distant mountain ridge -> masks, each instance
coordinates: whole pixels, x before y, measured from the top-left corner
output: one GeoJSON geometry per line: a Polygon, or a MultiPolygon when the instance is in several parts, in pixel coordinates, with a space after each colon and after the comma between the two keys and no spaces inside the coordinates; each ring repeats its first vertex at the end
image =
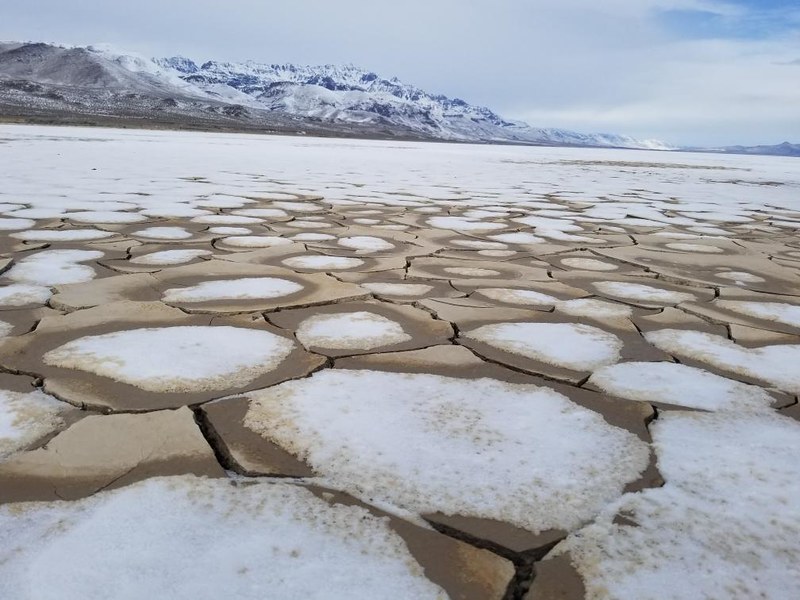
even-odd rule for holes
{"type": "Polygon", "coordinates": [[[713,151],[725,153],[761,155],[786,156],[800,157],[800,144],[794,144],[787,141],[780,144],[772,145],[767,145],[745,146],[739,145],[707,150],[705,151],[713,151]]]}
{"type": "Polygon", "coordinates": [[[186,57],[177,56],[154,60],[159,66],[177,73],[183,79],[213,94],[220,93],[220,88],[234,89],[248,96],[250,100],[271,110],[304,117],[343,122],[388,121],[438,138],[459,141],[505,141],[547,144],[658,149],[672,149],[666,143],[653,140],[643,141],[615,134],[583,134],[566,130],[535,128],[521,122],[505,119],[488,108],[472,105],[461,99],[430,93],[394,78],[387,79],[373,72],[350,65],[303,66],[291,64],[264,64],[250,61],[242,63],[210,61],[200,64],[186,57]]]}
{"type": "MultiPolygon", "coordinates": [[[[472,105],[462,99],[433,94],[394,78],[389,79],[352,65],[303,66],[291,64],[235,63],[210,60],[200,63],[182,56],[154,59],[102,45],[76,47],[42,43],[0,42],[0,117],[42,122],[118,124],[301,134],[493,143],[673,150],[679,149],[656,140],[641,140],[618,134],[585,134],[562,129],[532,127],[523,122],[506,119],[486,107],[472,105]]],[[[800,156],[800,145],[787,143],[774,146],[681,149],[686,150],[800,156]]]]}

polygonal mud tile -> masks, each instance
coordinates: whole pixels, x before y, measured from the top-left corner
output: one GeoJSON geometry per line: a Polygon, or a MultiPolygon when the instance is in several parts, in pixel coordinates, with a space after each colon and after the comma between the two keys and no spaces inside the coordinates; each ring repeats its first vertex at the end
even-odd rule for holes
{"type": "Polygon", "coordinates": [[[800,336],[776,332],[733,323],[728,326],[730,333],[730,338],[738,344],[747,347],[761,346],[767,344],[800,344],[800,336]]]}
{"type": "Polygon", "coordinates": [[[739,345],[725,337],[699,331],[672,328],[651,331],[644,334],[646,340],[663,351],[675,356],[684,363],[706,369],[731,378],[761,385],[771,385],[786,393],[793,394],[800,394],[800,372],[795,367],[800,361],[800,345],[773,344],[750,348],[739,345]]]}
{"type": "Polygon", "coordinates": [[[174,411],[160,411],[143,414],[93,415],[85,417],[48,441],[46,446],[17,455],[0,465],[0,503],[35,500],[73,499],[87,496],[101,489],[123,486],[147,477],[182,474],[192,474],[224,478],[224,472],[194,421],[193,413],[186,406],[174,411]]]}
{"type": "Polygon", "coordinates": [[[705,370],[673,362],[641,362],[635,361],[601,367],[593,373],[582,387],[630,401],[647,402],[663,410],[677,409],[682,410],[689,408],[708,411],[761,411],[789,406],[795,402],[793,397],[723,377],[705,370]]]}
{"type": "Polygon", "coordinates": [[[167,269],[155,275],[161,283],[163,291],[162,301],[190,313],[236,313],[262,311],[272,311],[278,309],[313,306],[368,297],[369,292],[354,284],[341,282],[325,273],[299,274],[287,269],[214,260],[197,265],[167,269]]]}
{"type": "Polygon", "coordinates": [[[125,300],[142,302],[158,300],[161,295],[158,290],[159,281],[147,273],[137,273],[108,277],[87,282],[56,286],[56,291],[50,300],[50,305],[54,308],[65,311],[73,311],[125,300]]]}
{"type": "Polygon", "coordinates": [[[484,301],[477,298],[427,298],[419,301],[419,305],[433,314],[439,319],[453,323],[461,327],[460,323],[479,322],[493,319],[504,320],[525,319],[531,317],[536,311],[531,309],[500,307],[488,300],[484,301]]]}
{"type": "Polygon", "coordinates": [[[293,270],[300,273],[343,272],[377,272],[405,268],[406,260],[403,256],[380,257],[374,258],[367,256],[362,257],[313,253],[306,251],[302,245],[296,244],[291,246],[280,246],[268,249],[237,253],[221,257],[226,261],[241,263],[268,265],[293,270]]]}
{"type": "Polygon", "coordinates": [[[489,285],[482,285],[466,280],[454,280],[450,283],[456,288],[468,293],[469,297],[479,301],[519,308],[543,310],[552,310],[560,301],[584,297],[588,295],[586,291],[554,281],[542,282],[521,282],[517,280],[505,281],[501,280],[489,285]]]}
{"type": "Polygon", "coordinates": [[[140,224],[122,227],[118,229],[119,233],[131,239],[144,243],[152,243],[173,245],[194,244],[211,241],[215,236],[206,231],[208,224],[194,223],[184,219],[180,220],[162,221],[151,224],[140,224]]]}
{"type": "Polygon", "coordinates": [[[669,356],[653,348],[643,340],[639,333],[630,321],[609,321],[616,326],[608,330],[577,322],[570,318],[555,314],[538,312],[522,321],[493,320],[481,322],[458,322],[459,331],[458,343],[465,345],[482,357],[533,374],[539,374],[576,384],[584,379],[597,368],[627,360],[669,360],[669,356]]]}
{"type": "MultiPolygon", "coordinates": [[[[224,415],[225,400],[202,407],[213,426],[221,422],[222,438],[238,464],[272,473],[285,467],[291,475],[308,476],[299,461],[340,490],[421,514],[437,527],[511,553],[541,552],[587,518],[602,504],[600,497],[612,498],[625,491],[659,484],[661,480],[649,454],[645,421],[652,416],[652,408],[640,403],[612,402],[594,393],[563,386],[541,387],[542,381],[495,367],[493,372],[519,384],[487,378],[474,368],[462,371],[467,378],[368,370],[323,370],[310,377],[245,395],[250,404],[243,418],[239,417],[242,399],[236,399],[236,419],[224,415]],[[259,448],[253,438],[241,432],[242,426],[261,435],[263,442],[259,448]],[[581,493],[575,492],[569,482],[583,481],[581,493]],[[555,447],[548,441],[551,434],[562,440],[555,447]],[[556,475],[563,470],[573,474],[568,480],[556,475]],[[592,446],[592,459],[582,454],[592,446]],[[563,436],[557,432],[563,427],[571,432],[563,436]]],[[[348,359],[354,365],[371,357],[348,359]]]]}
{"type": "Polygon", "coordinates": [[[0,422],[4,423],[0,431],[0,463],[17,452],[40,445],[61,429],[74,422],[82,416],[81,411],[42,392],[33,386],[34,380],[29,377],[0,373],[0,422]]]}
{"type": "Polygon", "coordinates": [[[608,505],[594,522],[570,536],[536,567],[536,575],[529,599],[577,596],[560,594],[579,594],[582,580],[588,597],[641,598],[650,597],[688,598],[717,596],[781,598],[800,583],[792,558],[800,551],[795,529],[800,507],[788,491],[800,475],[795,457],[800,448],[800,423],[769,411],[757,414],[668,412],[652,424],[654,446],[667,483],[662,487],[624,496],[608,505]],[[747,567],[755,561],[760,567],[756,578],[747,567]],[[730,546],[732,530],[741,543],[730,546]],[[665,577],[671,582],[668,589],[664,587],[665,577]]]}
{"type": "Polygon", "coordinates": [[[655,314],[635,314],[631,319],[641,332],[648,332],[666,328],[683,329],[694,331],[701,331],[723,336],[727,335],[727,329],[725,324],[706,320],[678,308],[668,307],[655,314]]]}
{"type": "Polygon", "coordinates": [[[729,294],[716,299],[712,302],[707,304],[686,304],[683,309],[707,319],[731,323],[793,335],[800,335],[800,298],[794,297],[747,294],[740,293],[733,297],[729,294]]]}
{"type": "Polygon", "coordinates": [[[694,252],[663,252],[643,249],[636,247],[598,250],[599,254],[635,264],[649,269],[663,276],[688,283],[692,282],[712,286],[728,286],[736,282],[749,289],[771,293],[798,294],[800,283],[797,273],[776,263],[763,254],[701,254],[694,252]]]}
{"type": "Polygon", "coordinates": [[[52,294],[51,289],[47,286],[24,283],[5,283],[0,289],[0,311],[31,309],[44,306],[48,301],[52,294]]]}
{"type": "Polygon", "coordinates": [[[218,318],[210,322],[208,317],[188,315],[159,303],[120,302],[43,320],[35,332],[7,340],[0,347],[0,364],[7,368],[40,375],[45,379],[44,390],[75,405],[117,410],[142,411],[196,404],[218,397],[261,387],[305,374],[324,363],[324,358],[307,353],[283,332],[272,327],[260,318],[218,318]]]}
{"type": "Polygon", "coordinates": [[[494,365],[489,364],[479,358],[464,346],[452,344],[432,346],[424,349],[395,352],[386,352],[342,358],[336,361],[336,367],[344,369],[374,369],[406,373],[434,373],[443,375],[462,376],[491,376],[491,373],[496,373],[494,365]]]}
{"type": "Polygon", "coordinates": [[[610,273],[632,275],[646,275],[644,268],[609,259],[589,251],[576,251],[547,256],[545,260],[558,269],[566,271],[586,271],[596,273],[598,277],[602,278],[605,273],[610,273]]]}
{"type": "Polygon", "coordinates": [[[39,308],[18,310],[6,310],[0,311],[0,338],[8,336],[19,336],[27,333],[36,328],[43,319],[56,315],[61,315],[62,312],[46,307],[39,308]]]}
{"type": "Polygon", "coordinates": [[[404,272],[397,273],[395,277],[388,277],[386,271],[377,276],[373,274],[354,273],[343,279],[355,283],[377,297],[398,303],[411,303],[426,298],[462,297],[466,294],[453,288],[447,281],[437,280],[407,280],[403,279],[404,272]]]}
{"type": "Polygon", "coordinates": [[[554,272],[554,277],[560,281],[586,289],[599,296],[613,300],[644,308],[659,308],[677,305],[688,302],[702,302],[709,301],[714,298],[714,289],[683,286],[665,281],[643,278],[619,276],[611,274],[588,274],[584,272],[554,272]]]}
{"type": "Polygon", "coordinates": [[[411,306],[391,304],[382,302],[348,302],[305,309],[280,311],[269,315],[269,320],[277,326],[293,331],[296,337],[308,350],[333,357],[382,351],[396,351],[413,349],[447,342],[455,334],[449,323],[434,319],[429,313],[411,306]]]}
{"type": "Polygon", "coordinates": [[[103,265],[120,273],[137,273],[141,272],[152,273],[172,266],[197,263],[210,258],[213,254],[213,248],[208,244],[202,244],[194,246],[182,245],[179,249],[172,245],[152,244],[142,244],[131,250],[130,256],[123,259],[104,260],[98,261],[103,265]]]}
{"type": "Polygon", "coordinates": [[[263,598],[265,588],[276,597],[321,597],[320,582],[324,582],[324,595],[345,598],[412,597],[416,599],[460,598],[466,600],[502,600],[514,574],[513,564],[501,557],[408,522],[330,490],[280,482],[239,482],[183,476],[152,479],[74,502],[31,503],[0,508],[0,535],[15,541],[11,549],[0,551],[0,588],[7,597],[20,597],[32,576],[41,590],[57,590],[58,596],[89,597],[101,578],[113,595],[117,586],[136,597],[157,596],[168,587],[175,598],[196,597],[198,588],[215,597],[230,595],[245,599],[263,598]],[[68,566],[58,548],[83,547],[82,561],[68,566]],[[193,560],[187,561],[172,548],[194,547],[193,560]],[[266,544],[268,553],[251,551],[266,544]],[[133,572],[129,564],[139,565],[133,572]]]}
{"type": "Polygon", "coordinates": [[[409,277],[416,278],[459,280],[469,279],[490,280],[495,279],[510,280],[545,281],[549,279],[546,269],[501,262],[461,260],[442,258],[423,258],[414,258],[408,270],[409,277]]]}

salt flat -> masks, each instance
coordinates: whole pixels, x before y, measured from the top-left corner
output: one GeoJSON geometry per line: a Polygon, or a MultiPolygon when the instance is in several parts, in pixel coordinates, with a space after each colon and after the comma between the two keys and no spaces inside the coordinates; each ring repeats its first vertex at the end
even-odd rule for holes
{"type": "Polygon", "coordinates": [[[160,593],[176,598],[438,598],[546,600],[552,598],[791,598],[800,594],[800,410],[800,167],[790,158],[612,150],[471,145],[0,125],[0,597],[27,599],[137,598],[160,593]]]}

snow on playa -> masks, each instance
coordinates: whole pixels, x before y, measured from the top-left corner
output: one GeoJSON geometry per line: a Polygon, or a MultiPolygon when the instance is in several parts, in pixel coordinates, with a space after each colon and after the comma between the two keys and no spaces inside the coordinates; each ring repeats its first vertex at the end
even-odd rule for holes
{"type": "Polygon", "coordinates": [[[69,369],[76,369],[110,378],[153,392],[188,392],[221,389],[246,385],[260,375],[276,368],[293,350],[294,344],[289,340],[267,331],[230,327],[177,326],[173,327],[135,329],[80,338],[47,352],[42,359],[47,364],[69,369]]]}
{"type": "Polygon", "coordinates": [[[228,481],[185,478],[159,478],[76,502],[31,503],[9,509],[0,507],[0,569],[0,596],[22,600],[59,597],[68,600],[161,597],[184,599],[230,597],[259,600],[267,596],[286,599],[331,598],[371,599],[381,597],[440,600],[446,596],[440,588],[426,579],[402,540],[382,520],[357,507],[332,506],[298,486],[278,482],[234,487],[228,481]],[[77,564],[64,560],[64,556],[81,557],[77,564]]]}
{"type": "Polygon", "coordinates": [[[339,314],[327,314],[312,316],[300,323],[296,335],[298,340],[306,347],[315,346],[336,349],[350,349],[365,350],[409,341],[413,338],[404,331],[401,325],[383,316],[365,311],[339,314]]]}
{"type": "Polygon", "coordinates": [[[303,285],[285,279],[270,277],[261,278],[242,278],[238,279],[209,281],[181,288],[172,288],[165,290],[163,298],[164,302],[177,302],[192,303],[224,299],[243,299],[276,298],[293,294],[303,290],[303,285]]]}
{"type": "Polygon", "coordinates": [[[502,350],[545,362],[552,365],[575,370],[590,370],[619,361],[623,342],[615,335],[592,326],[580,324],[556,323],[504,323],[485,325],[465,333],[465,337],[491,345],[502,350]]]}
{"type": "Polygon", "coordinates": [[[244,422],[251,428],[305,459],[329,484],[362,497],[378,500],[422,514],[436,511],[502,520],[533,531],[573,527],[591,518],[629,482],[635,480],[647,465],[648,449],[634,434],[607,424],[601,416],[575,404],[562,395],[544,387],[511,384],[489,379],[467,380],[424,374],[403,374],[368,371],[323,371],[309,378],[250,393],[252,403],[244,422]]]}
{"type": "Polygon", "coordinates": [[[559,555],[558,585],[579,579],[573,598],[792,598],[800,596],[796,467],[800,382],[800,217],[796,158],[458,144],[209,133],[0,125],[0,419],[0,598],[262,597],[540,599],[549,574],[544,561],[559,555]],[[176,446],[172,420],[204,451],[155,462],[129,446],[130,432],[84,441],[79,433],[102,423],[105,432],[141,415],[107,415],[103,411],[145,413],[176,446]],[[136,465],[113,480],[81,487],[65,464],[108,464],[127,451],[136,465]],[[35,479],[44,472],[64,474],[59,481],[35,479]]]}

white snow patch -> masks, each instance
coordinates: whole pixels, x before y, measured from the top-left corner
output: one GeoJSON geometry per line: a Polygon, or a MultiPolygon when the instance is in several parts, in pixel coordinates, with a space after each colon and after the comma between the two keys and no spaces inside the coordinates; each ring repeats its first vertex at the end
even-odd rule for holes
{"type": "Polygon", "coordinates": [[[246,236],[252,233],[251,229],[243,227],[238,227],[218,226],[216,227],[210,227],[207,231],[212,234],[218,235],[229,236],[246,236]]]}
{"type": "Polygon", "coordinates": [[[209,281],[202,282],[189,287],[167,289],[162,297],[165,302],[178,302],[187,303],[229,299],[268,299],[282,297],[296,293],[304,289],[301,284],[286,279],[271,277],[262,277],[258,278],[245,278],[209,281]]]}
{"type": "Polygon", "coordinates": [[[154,265],[165,265],[182,264],[203,256],[208,256],[212,254],[210,250],[196,249],[185,249],[181,250],[174,250],[158,251],[130,258],[131,264],[154,265]]]}
{"type": "Polygon", "coordinates": [[[336,239],[336,236],[330,234],[307,232],[297,234],[291,237],[292,240],[300,242],[315,241],[326,241],[336,239]]]}
{"type": "Polygon", "coordinates": [[[647,285],[634,283],[613,281],[599,281],[592,284],[597,290],[603,293],[631,300],[635,300],[668,304],[677,304],[696,300],[695,295],[687,292],[678,292],[647,285]]]}
{"type": "Polygon", "coordinates": [[[27,393],[0,390],[0,461],[13,453],[26,447],[65,423],[60,415],[65,408],[65,404],[37,389],[27,393]]]}
{"type": "Polygon", "coordinates": [[[374,252],[394,249],[395,245],[381,238],[369,236],[353,236],[341,238],[338,243],[342,247],[369,252],[374,252]]]}
{"type": "Polygon", "coordinates": [[[0,218],[0,230],[6,231],[21,230],[35,226],[35,221],[31,219],[19,218],[0,218]]]}
{"type": "Polygon", "coordinates": [[[578,298],[559,302],[556,307],[557,311],[571,316],[602,319],[607,318],[613,319],[628,318],[632,316],[634,310],[629,306],[591,298],[578,298]]]}
{"type": "Polygon", "coordinates": [[[619,266],[603,261],[591,258],[569,257],[561,261],[562,264],[575,269],[595,271],[610,271],[617,270],[619,266]]]}
{"type": "Polygon", "coordinates": [[[358,311],[348,313],[315,315],[304,320],[297,329],[296,337],[307,348],[312,346],[335,349],[346,349],[365,350],[409,341],[413,338],[404,331],[401,325],[384,316],[365,311],[358,311]]]}
{"type": "Polygon", "coordinates": [[[493,300],[512,304],[536,306],[551,305],[555,304],[559,302],[558,298],[542,293],[530,290],[507,288],[484,288],[476,290],[476,292],[493,300]]]}
{"type": "Polygon", "coordinates": [[[203,215],[192,218],[191,221],[195,223],[208,224],[231,225],[238,225],[257,224],[263,221],[261,218],[236,215],[219,215],[213,214],[211,215],[203,215]]]}
{"type": "Polygon", "coordinates": [[[722,249],[715,246],[678,242],[672,242],[665,245],[668,248],[687,252],[706,253],[723,253],[722,249]]]}
{"type": "Polygon", "coordinates": [[[760,410],[770,407],[773,398],[761,388],[719,376],[704,370],[681,364],[666,362],[627,362],[600,368],[591,375],[589,382],[606,392],[626,399],[647,402],[660,402],[712,411],[725,410],[731,411],[760,410]]]}
{"type": "Polygon", "coordinates": [[[42,230],[31,230],[13,233],[9,236],[23,241],[36,242],[81,241],[87,241],[104,239],[118,234],[109,232],[92,229],[60,229],[46,230],[42,230]]]}
{"type": "Polygon", "coordinates": [[[751,273],[743,271],[727,271],[725,272],[721,272],[715,273],[716,277],[736,282],[737,284],[746,283],[761,283],[765,282],[765,279],[761,277],[751,273]]]}
{"type": "Polygon", "coordinates": [[[226,479],[207,479],[185,476],[153,479],[77,501],[7,505],[0,508],[0,597],[24,600],[55,598],[66,600],[103,600],[110,597],[132,599],[169,597],[174,600],[222,598],[262,600],[266,597],[297,600],[401,598],[427,600],[441,600],[447,596],[442,589],[428,580],[403,541],[383,518],[375,517],[362,507],[330,504],[304,488],[290,483],[260,482],[249,485],[233,485],[226,479]]]}
{"type": "Polygon", "coordinates": [[[573,370],[592,370],[618,361],[623,343],[616,335],[588,325],[568,323],[499,323],[485,325],[464,334],[467,338],[476,340],[506,351],[549,364],[573,370]]]}
{"type": "Polygon", "coordinates": [[[244,424],[305,460],[333,487],[363,498],[422,514],[439,512],[501,520],[537,532],[555,528],[572,529],[589,519],[620,494],[626,483],[636,479],[648,463],[649,447],[632,433],[608,424],[600,415],[573,403],[568,398],[546,387],[515,384],[484,378],[469,380],[425,374],[409,374],[328,369],[305,378],[247,394],[253,399],[244,424]]]}
{"type": "Polygon", "coordinates": [[[51,291],[47,287],[22,283],[0,286],[0,306],[13,306],[11,307],[24,306],[30,304],[45,304],[52,295],[51,291]]]}
{"type": "Polygon", "coordinates": [[[594,523],[570,536],[555,552],[570,551],[571,559],[585,580],[588,598],[624,598],[676,600],[691,598],[768,598],[777,600],[792,597],[800,584],[800,494],[797,487],[800,480],[800,422],[773,414],[752,414],[667,412],[651,425],[659,468],[666,481],[665,486],[627,495],[610,505],[594,523]],[[635,526],[614,524],[614,516],[621,511],[635,526]]]}
{"type": "Polygon", "coordinates": [[[487,236],[491,239],[499,242],[515,244],[537,244],[546,242],[542,237],[539,237],[527,232],[515,232],[511,233],[506,233],[487,236]]]}
{"type": "Polygon", "coordinates": [[[785,303],[725,300],[717,300],[716,305],[724,309],[748,316],[784,324],[796,327],[800,327],[800,306],[785,303]]]}
{"type": "Polygon", "coordinates": [[[192,238],[192,233],[181,227],[150,227],[132,233],[132,235],[145,238],[154,239],[176,240],[192,238]]]}
{"type": "Polygon", "coordinates": [[[79,212],[67,213],[65,216],[71,221],[80,223],[103,224],[125,224],[141,222],[147,220],[146,216],[136,213],[116,211],[83,211],[79,212]]]}
{"type": "Polygon", "coordinates": [[[663,351],[681,357],[693,359],[723,370],[730,371],[773,384],[783,390],[795,394],[800,393],[800,370],[796,369],[800,362],[800,345],[774,345],[757,348],[747,348],[740,346],[724,337],[702,332],[674,329],[665,329],[644,333],[646,340],[663,351]]]}
{"type": "Polygon", "coordinates": [[[501,275],[498,271],[489,269],[474,267],[447,267],[443,269],[446,273],[460,276],[471,277],[491,277],[501,275]]]}
{"type": "Polygon", "coordinates": [[[18,261],[7,274],[8,279],[19,282],[45,286],[85,282],[95,278],[94,268],[78,263],[101,258],[104,252],[98,251],[76,250],[47,250],[26,256],[18,261]]]}
{"type": "Polygon", "coordinates": [[[150,392],[184,393],[221,390],[245,386],[258,377],[274,369],[292,352],[294,345],[290,340],[266,331],[225,326],[176,326],[172,327],[135,329],[79,338],[46,353],[43,358],[46,364],[64,368],[81,370],[135,386],[150,392]]]}
{"type": "Polygon", "coordinates": [[[364,264],[363,260],[351,257],[328,256],[320,255],[307,255],[290,257],[282,261],[283,264],[292,268],[306,269],[311,270],[346,269],[350,269],[358,267],[364,264]]]}

